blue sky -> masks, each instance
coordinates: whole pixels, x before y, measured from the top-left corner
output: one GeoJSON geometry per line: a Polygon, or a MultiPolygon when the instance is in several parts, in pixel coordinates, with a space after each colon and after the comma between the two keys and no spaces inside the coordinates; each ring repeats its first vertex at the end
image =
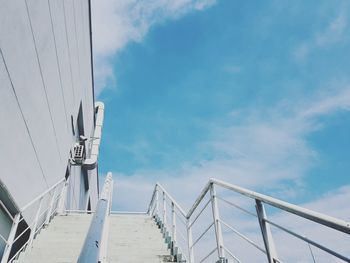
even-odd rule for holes
{"type": "MultiPolygon", "coordinates": [[[[184,202],[192,201],[209,177],[217,177],[233,183],[258,190],[295,203],[312,202],[349,186],[350,126],[350,40],[349,17],[350,5],[345,1],[187,1],[172,5],[163,1],[144,2],[136,1],[123,1],[119,4],[99,7],[95,3],[95,65],[98,99],[106,104],[105,120],[99,167],[101,174],[113,171],[117,184],[150,196],[151,187],[157,180],[169,187],[187,184],[173,194],[178,197],[183,196],[184,202]],[[106,26],[110,30],[107,39],[104,30],[106,26]]],[[[134,207],[142,209],[146,202],[135,199],[125,203],[123,198],[114,208],[134,207]]],[[[350,214],[334,214],[349,220],[350,214]]]]}

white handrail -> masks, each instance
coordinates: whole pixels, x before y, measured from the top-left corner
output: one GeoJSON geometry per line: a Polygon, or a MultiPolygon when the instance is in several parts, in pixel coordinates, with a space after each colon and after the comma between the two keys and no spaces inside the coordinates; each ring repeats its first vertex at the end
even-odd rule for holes
{"type": "Polygon", "coordinates": [[[45,191],[41,194],[39,195],[35,198],[20,209],[21,214],[22,213],[29,207],[44,196],[48,193],[52,191],[55,188],[61,183],[65,181],[65,178],[63,178],[60,180],[45,191]]]}
{"type": "Polygon", "coordinates": [[[280,200],[272,197],[249,190],[235,185],[231,184],[215,179],[210,179],[210,182],[241,194],[256,200],[259,200],[265,203],[275,207],[294,214],[310,220],[338,230],[347,234],[350,234],[350,222],[348,222],[320,213],[280,200]]]}
{"type": "Polygon", "coordinates": [[[161,184],[157,183],[156,185],[167,197],[172,203],[174,203],[175,206],[184,217],[187,217],[185,212],[184,210],[175,200],[165,189],[161,184]]]}
{"type": "Polygon", "coordinates": [[[171,237],[176,240],[176,232],[187,242],[187,246],[182,248],[186,253],[185,257],[190,263],[194,263],[194,247],[203,237],[208,231],[207,227],[196,239],[194,243],[192,240],[192,228],[210,202],[212,203],[212,207],[211,212],[213,216],[212,222],[209,227],[215,226],[215,230],[216,248],[207,255],[202,261],[206,259],[216,251],[218,252],[218,263],[226,262],[224,251],[228,252],[235,260],[240,261],[227,248],[224,243],[223,236],[220,224],[222,223],[240,237],[244,239],[251,244],[257,249],[266,254],[269,263],[282,262],[278,258],[274,243],[270,226],[275,227],[320,249],[349,263],[350,259],[312,240],[294,232],[271,221],[267,218],[266,211],[263,204],[267,204],[274,207],[336,230],[350,235],[350,222],[349,222],[326,215],[262,194],[216,179],[211,178],[202,190],[192,206],[186,213],[170,194],[158,183],[156,185],[154,189],[147,213],[155,216],[165,236],[169,235],[167,229],[171,229],[171,237]],[[217,200],[221,200],[240,210],[256,217],[258,220],[265,247],[264,249],[220,219],[217,200]],[[256,205],[256,214],[220,197],[215,192],[214,185],[238,193],[255,201],[256,205]],[[174,220],[174,215],[180,216],[185,219],[179,221],[186,222],[187,240],[178,230],[174,220]],[[170,200],[172,209],[170,217],[173,222],[169,223],[161,219],[167,217],[166,200],[170,200]],[[209,192],[211,198],[202,205],[204,199],[209,192]],[[164,198],[160,201],[158,197],[158,192],[162,193],[164,198]],[[173,212],[176,208],[181,214],[173,212]],[[201,206],[199,212],[196,210],[201,206]],[[162,201],[163,205],[158,204],[162,201]]]}
{"type": "Polygon", "coordinates": [[[19,211],[13,218],[13,223],[10,232],[9,236],[6,241],[6,246],[3,254],[1,259],[1,263],[12,262],[19,254],[22,250],[26,249],[27,245],[32,243],[36,233],[46,224],[48,224],[50,220],[55,215],[59,199],[61,195],[54,194],[59,186],[67,180],[63,178],[56,183],[22,207],[19,211]],[[17,242],[29,229],[31,232],[29,238],[13,256],[9,260],[10,253],[12,249],[14,243],[17,242]],[[34,217],[31,222],[27,222],[23,214],[27,209],[38,202],[39,202],[39,205],[34,212],[34,217]],[[19,225],[22,221],[26,221],[28,226],[23,230],[19,233],[17,233],[17,229],[19,225]],[[49,195],[51,199],[48,203],[48,207],[43,208],[43,201],[49,195]]]}

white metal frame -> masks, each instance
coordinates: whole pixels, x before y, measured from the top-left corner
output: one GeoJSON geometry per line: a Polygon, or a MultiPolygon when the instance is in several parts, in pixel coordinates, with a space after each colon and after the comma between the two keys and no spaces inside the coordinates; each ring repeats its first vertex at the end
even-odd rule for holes
{"type": "Polygon", "coordinates": [[[256,249],[265,254],[269,263],[280,263],[282,262],[278,257],[271,230],[271,226],[278,229],[307,243],[309,247],[312,259],[315,259],[311,247],[315,247],[329,254],[346,262],[350,262],[350,258],[340,254],[308,238],[274,222],[268,219],[264,205],[266,204],[278,209],[312,221],[316,223],[341,232],[346,234],[350,234],[350,223],[336,218],[332,217],[265,195],[231,184],[215,179],[211,178],[187,213],[186,213],[170,194],[158,183],[156,184],[148,209],[147,213],[155,218],[162,230],[165,236],[169,235],[173,244],[178,245],[177,239],[181,236],[187,246],[177,247],[175,251],[179,251],[187,262],[192,263],[205,261],[217,251],[217,263],[224,263],[228,261],[225,252],[236,262],[242,262],[225,245],[223,238],[222,226],[231,231],[250,244],[256,249]],[[256,218],[259,224],[263,241],[264,241],[264,247],[262,247],[241,233],[229,224],[221,219],[219,214],[218,201],[224,202],[256,218]],[[217,195],[216,190],[217,186],[240,194],[255,201],[256,213],[251,212],[217,195]],[[216,247],[205,255],[198,259],[194,247],[213,226],[215,231],[216,247]],[[198,219],[211,203],[212,222],[193,242],[192,229],[198,219]],[[181,222],[185,227],[186,233],[182,234],[177,226],[177,222],[181,222]],[[167,222],[167,214],[170,214],[171,222],[167,222]],[[209,193],[209,201],[204,200],[209,193]],[[167,209],[168,204],[170,204],[170,213],[167,209]],[[159,201],[159,194],[163,198],[159,201]],[[167,229],[171,230],[169,234],[167,229]]]}
{"type": "Polygon", "coordinates": [[[65,191],[62,191],[58,194],[62,187],[64,189],[65,182],[65,178],[63,178],[44,192],[35,198],[26,205],[20,209],[20,210],[14,217],[8,212],[6,208],[2,202],[0,204],[10,216],[12,220],[12,227],[9,234],[8,239],[0,235],[2,241],[6,243],[5,249],[1,261],[1,263],[11,262],[16,259],[20,252],[25,250],[27,247],[32,245],[33,240],[38,232],[46,225],[50,222],[53,217],[57,214],[60,201],[60,199],[64,199],[62,195],[65,191]],[[19,240],[26,232],[30,233],[29,238],[15,254],[10,257],[11,252],[13,244],[19,240]],[[31,222],[28,222],[26,218],[24,217],[24,213],[31,208],[36,206],[36,210],[34,212],[35,216],[31,222]],[[22,232],[16,234],[18,226],[22,221],[26,221],[28,225],[22,232]],[[43,202],[46,198],[50,198],[47,206],[43,206],[43,202]]]}

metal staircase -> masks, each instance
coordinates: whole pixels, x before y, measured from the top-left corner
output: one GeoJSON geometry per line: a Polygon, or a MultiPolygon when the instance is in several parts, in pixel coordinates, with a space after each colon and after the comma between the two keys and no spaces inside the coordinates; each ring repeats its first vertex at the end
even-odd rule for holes
{"type": "Polygon", "coordinates": [[[109,219],[109,225],[107,251],[107,262],[121,262],[136,263],[147,262],[151,263],[166,262],[174,262],[174,257],[170,255],[170,251],[166,245],[159,229],[154,220],[149,215],[141,214],[122,214],[118,215],[111,215],[109,219]],[[137,253],[131,253],[131,251],[135,251],[137,253]]]}
{"type": "MultiPolygon", "coordinates": [[[[111,211],[113,184],[112,175],[109,173],[95,211],[72,211],[60,209],[64,192],[61,181],[27,206],[14,219],[13,230],[7,242],[7,248],[1,262],[36,263],[125,263],[186,262],[190,263],[213,262],[217,263],[238,262],[267,262],[271,263],[290,262],[350,262],[349,250],[337,251],[341,242],[349,242],[350,223],[319,213],[258,193],[222,181],[211,179],[204,188],[190,209],[186,212],[160,184],[156,184],[147,212],[141,213],[111,211]],[[326,244],[307,236],[292,227],[275,220],[276,211],[285,213],[320,227],[320,231],[329,230],[342,235],[338,243],[326,244]],[[280,231],[294,239],[301,241],[309,251],[308,257],[285,261],[283,253],[278,253],[283,244],[276,241],[276,231],[280,231]],[[44,200],[50,204],[46,210],[41,211],[41,204],[35,213],[34,220],[24,231],[30,231],[29,238],[19,250],[11,252],[11,247],[23,234],[17,231],[18,221],[24,221],[23,212],[33,204],[44,200]],[[238,222],[229,217],[237,211],[246,215],[245,223],[257,227],[253,236],[238,229],[238,222]],[[247,255],[257,253],[258,257],[254,259],[241,257],[242,252],[239,248],[240,243],[246,243],[252,250],[247,255]],[[229,242],[233,236],[240,239],[235,243],[229,242]],[[238,197],[243,198],[244,202],[239,201],[238,197]],[[315,251],[323,253],[320,257],[315,251]]],[[[297,247],[289,247],[293,250],[297,247]]]]}
{"type": "Polygon", "coordinates": [[[92,214],[67,214],[69,215],[56,216],[47,228],[41,231],[40,235],[34,240],[32,247],[28,249],[23,253],[21,253],[20,257],[13,262],[20,263],[52,263],[77,262],[83,244],[92,218],[92,214]]]}

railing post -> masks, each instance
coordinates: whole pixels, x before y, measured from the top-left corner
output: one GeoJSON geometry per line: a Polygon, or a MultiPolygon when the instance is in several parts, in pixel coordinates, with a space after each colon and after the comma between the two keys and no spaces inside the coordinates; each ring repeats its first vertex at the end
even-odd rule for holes
{"type": "Polygon", "coordinates": [[[162,196],[163,198],[163,224],[166,228],[167,221],[166,212],[166,197],[164,191],[162,196]]]}
{"type": "Polygon", "coordinates": [[[156,186],[156,215],[159,216],[159,195],[158,186],[156,186]]]}
{"type": "Polygon", "coordinates": [[[172,238],[175,245],[176,243],[176,238],[177,240],[176,231],[176,220],[175,207],[174,202],[171,203],[172,215],[172,238]]]}
{"type": "Polygon", "coordinates": [[[32,245],[36,230],[38,223],[39,218],[42,204],[43,200],[43,197],[41,197],[39,204],[38,210],[36,214],[34,219],[34,223],[31,229],[30,235],[28,243],[29,248],[32,245]]]}
{"type": "Polygon", "coordinates": [[[21,215],[19,213],[15,215],[11,229],[6,246],[4,250],[3,256],[1,260],[1,263],[7,263],[12,248],[13,242],[14,241],[17,230],[21,215]]]}
{"type": "Polygon", "coordinates": [[[59,200],[58,208],[57,210],[58,214],[64,214],[66,209],[65,210],[65,205],[67,193],[68,187],[68,181],[66,181],[68,180],[64,181],[64,185],[63,185],[59,200]]]}
{"type": "Polygon", "coordinates": [[[187,221],[187,227],[186,225],[187,231],[187,236],[188,241],[187,243],[188,247],[189,259],[188,257],[189,263],[194,263],[194,255],[193,244],[192,229],[191,222],[189,218],[187,221]]]}
{"type": "Polygon", "coordinates": [[[263,205],[261,201],[260,200],[256,200],[256,209],[260,227],[264,242],[266,253],[268,260],[269,263],[274,263],[279,262],[277,255],[277,254],[273,240],[271,231],[270,227],[266,222],[265,220],[267,219],[265,210],[263,205]]]}
{"type": "Polygon", "coordinates": [[[53,208],[56,196],[57,190],[58,185],[57,187],[56,185],[56,189],[55,187],[54,192],[51,199],[50,204],[46,217],[45,221],[45,225],[48,225],[50,221],[51,215],[53,208]]]}
{"type": "Polygon", "coordinates": [[[219,212],[216,195],[216,191],[214,187],[214,186],[213,182],[210,187],[210,193],[211,197],[212,209],[214,223],[216,239],[218,253],[219,259],[216,263],[222,263],[227,262],[225,258],[225,254],[223,242],[222,232],[220,219],[219,212]]]}
{"type": "Polygon", "coordinates": [[[113,179],[112,178],[110,185],[111,183],[110,194],[109,199],[109,203],[108,214],[106,215],[110,215],[110,214],[112,210],[113,197],[114,183],[113,179]]]}

